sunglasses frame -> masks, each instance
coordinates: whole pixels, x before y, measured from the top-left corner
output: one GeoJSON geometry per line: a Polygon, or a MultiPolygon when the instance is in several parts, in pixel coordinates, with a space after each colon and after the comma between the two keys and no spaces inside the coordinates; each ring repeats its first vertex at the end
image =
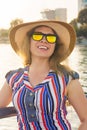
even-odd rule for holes
{"type": "Polygon", "coordinates": [[[46,34],[39,32],[34,32],[34,34],[33,32],[31,36],[34,41],[40,41],[44,38],[43,37],[45,37],[46,41],[51,44],[55,44],[57,40],[57,35],[55,34],[46,34]],[[49,36],[55,36],[56,38],[55,42],[51,42],[46,38],[49,36]],[[40,40],[35,40],[33,37],[33,35],[42,35],[42,37],[40,40]]]}

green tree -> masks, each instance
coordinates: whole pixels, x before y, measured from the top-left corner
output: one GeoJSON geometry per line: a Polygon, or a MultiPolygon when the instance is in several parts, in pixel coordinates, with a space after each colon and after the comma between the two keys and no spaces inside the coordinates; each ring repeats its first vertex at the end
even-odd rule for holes
{"type": "Polygon", "coordinates": [[[87,38],[87,25],[82,25],[79,29],[79,36],[83,36],[83,37],[87,38]]]}
{"type": "Polygon", "coordinates": [[[18,25],[23,23],[23,20],[21,19],[17,19],[19,18],[16,19],[11,21],[10,25],[11,25],[10,29],[18,25]]]}
{"type": "Polygon", "coordinates": [[[72,25],[76,32],[77,37],[78,36],[79,30],[77,19],[78,18],[74,19],[69,23],[72,25]]]}
{"type": "Polygon", "coordinates": [[[1,29],[0,32],[0,37],[8,37],[8,30],[6,29],[1,29]]]}
{"type": "Polygon", "coordinates": [[[77,19],[73,19],[70,23],[72,26],[77,27],[77,19]]]}
{"type": "Polygon", "coordinates": [[[75,29],[76,31],[78,28],[78,26],[77,19],[73,19],[70,23],[75,29]]]}
{"type": "Polygon", "coordinates": [[[81,24],[84,25],[82,24],[87,24],[87,8],[86,8],[82,10],[81,10],[78,15],[77,21],[81,24]]]}

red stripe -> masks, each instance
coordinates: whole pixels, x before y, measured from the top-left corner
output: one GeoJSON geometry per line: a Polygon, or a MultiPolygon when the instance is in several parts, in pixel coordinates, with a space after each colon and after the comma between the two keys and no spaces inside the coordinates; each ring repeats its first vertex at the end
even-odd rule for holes
{"type": "Polygon", "coordinates": [[[11,85],[12,85],[15,78],[18,74],[17,72],[16,74],[12,76],[11,81],[11,85]]]}
{"type": "MultiPolygon", "coordinates": [[[[22,115],[22,110],[20,106],[20,102],[19,102],[21,90],[20,90],[18,94],[17,100],[18,108],[20,112],[20,115],[22,115]]],[[[24,118],[22,116],[22,120],[23,124],[24,124],[24,118]]],[[[24,125],[24,130],[26,130],[26,126],[24,125]]]]}
{"type": "Polygon", "coordinates": [[[66,96],[65,95],[65,87],[66,85],[64,76],[62,76],[63,88],[63,90],[62,97],[66,96]]]}
{"type": "Polygon", "coordinates": [[[46,123],[46,121],[44,117],[44,111],[43,107],[44,109],[43,104],[43,99],[44,101],[43,97],[44,87],[43,87],[41,92],[40,95],[40,105],[42,113],[42,116],[43,124],[45,128],[45,130],[48,130],[46,123]]]}
{"type": "Polygon", "coordinates": [[[36,130],[36,128],[33,122],[31,123],[33,127],[33,130],[36,130]]]}
{"type": "MultiPolygon", "coordinates": [[[[58,111],[58,96],[57,91],[55,86],[56,86],[54,82],[53,77],[52,80],[51,80],[53,85],[54,91],[56,98],[57,108],[56,106],[56,111],[58,111]]],[[[61,130],[63,130],[63,128],[58,118],[58,114],[56,114],[56,118],[58,122],[59,127],[60,125],[61,130]]]]}
{"type": "Polygon", "coordinates": [[[34,92],[34,88],[26,84],[25,84],[28,89],[34,92]]]}
{"type": "MultiPolygon", "coordinates": [[[[20,83],[22,82],[23,79],[20,80],[20,82],[17,83],[15,83],[16,85],[14,85],[14,88],[18,87],[20,83]],[[17,86],[15,87],[15,86],[17,86]]],[[[23,86],[23,85],[22,86],[23,86]]]]}

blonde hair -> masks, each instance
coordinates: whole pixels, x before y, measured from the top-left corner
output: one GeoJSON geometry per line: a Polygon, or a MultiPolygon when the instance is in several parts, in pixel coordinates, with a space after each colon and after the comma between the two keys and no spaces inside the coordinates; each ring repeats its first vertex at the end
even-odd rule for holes
{"type": "Polygon", "coordinates": [[[29,37],[26,35],[23,42],[22,47],[21,45],[20,49],[21,47],[19,55],[22,57],[23,63],[24,66],[29,65],[31,64],[31,60],[30,49],[29,37]],[[21,54],[21,52],[22,52],[22,53],[21,54]]]}

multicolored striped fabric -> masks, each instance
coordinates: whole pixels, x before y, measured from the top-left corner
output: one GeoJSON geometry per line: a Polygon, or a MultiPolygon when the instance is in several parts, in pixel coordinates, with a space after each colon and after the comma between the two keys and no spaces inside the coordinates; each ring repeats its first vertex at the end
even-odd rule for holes
{"type": "Polygon", "coordinates": [[[28,67],[27,67],[9,72],[6,76],[7,81],[9,85],[12,89],[13,93],[13,103],[18,113],[18,122],[19,130],[71,130],[71,128],[70,124],[66,118],[67,113],[66,110],[65,103],[66,99],[65,94],[65,89],[67,82],[68,84],[68,79],[64,76],[65,75],[61,76],[52,71],[50,71],[44,81],[33,88],[30,83],[29,81],[28,72],[28,67]]]}

